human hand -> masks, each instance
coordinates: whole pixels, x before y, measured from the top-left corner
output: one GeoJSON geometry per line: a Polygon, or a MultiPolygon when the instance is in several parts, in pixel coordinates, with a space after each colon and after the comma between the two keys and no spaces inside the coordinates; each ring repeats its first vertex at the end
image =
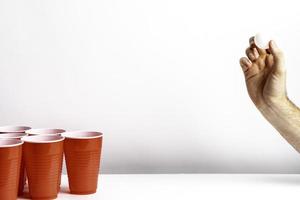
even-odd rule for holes
{"type": "Polygon", "coordinates": [[[284,57],[282,51],[279,49],[274,41],[269,41],[269,47],[267,50],[258,48],[254,42],[254,37],[251,37],[249,41],[250,46],[246,49],[246,53],[247,57],[242,57],[240,60],[240,64],[243,70],[245,77],[246,84],[249,96],[253,102],[259,109],[263,109],[267,106],[279,104],[287,99],[286,90],[286,71],[284,65],[284,57]]]}

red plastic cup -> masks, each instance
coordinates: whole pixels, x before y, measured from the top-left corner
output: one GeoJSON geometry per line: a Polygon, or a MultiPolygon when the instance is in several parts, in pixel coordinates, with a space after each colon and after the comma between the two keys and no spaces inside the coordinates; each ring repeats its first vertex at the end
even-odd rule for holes
{"type": "MultiPolygon", "coordinates": [[[[22,195],[24,190],[24,188],[26,181],[25,169],[23,157],[22,158],[20,172],[19,180],[18,195],[22,195]]],[[[12,133],[1,133],[0,135],[0,139],[16,139],[20,140],[22,137],[27,136],[27,133],[21,132],[14,132],[16,133],[10,132],[12,133]]]]}
{"type": "Polygon", "coordinates": [[[28,136],[21,138],[24,142],[24,152],[25,166],[27,174],[29,187],[29,193],[32,199],[53,199],[57,198],[58,190],[58,186],[61,175],[62,162],[61,162],[63,154],[63,143],[64,137],[57,135],[36,135],[34,136],[28,136]]]}
{"type": "Polygon", "coordinates": [[[20,169],[21,165],[22,153],[22,149],[23,141],[16,139],[0,139],[0,199],[7,200],[16,200],[17,198],[19,183],[20,169]]]}
{"type": "Polygon", "coordinates": [[[25,126],[1,126],[0,129],[0,134],[2,133],[17,132],[21,132],[21,133],[26,131],[27,130],[31,129],[31,127],[25,126]]]}
{"type": "Polygon", "coordinates": [[[69,183],[70,193],[75,194],[91,194],[96,192],[97,188],[99,170],[100,166],[100,162],[102,145],[102,133],[98,132],[84,131],[75,131],[71,132],[66,132],[62,134],[65,138],[64,144],[64,148],[67,170],[69,183]]]}
{"type": "MultiPolygon", "coordinates": [[[[26,132],[29,136],[40,135],[62,135],[60,134],[66,131],[64,129],[50,128],[39,128],[37,129],[31,129],[26,131],[26,132]]],[[[60,190],[61,180],[61,176],[58,183],[58,190],[60,190]]],[[[61,163],[61,167],[63,164],[63,158],[62,156],[61,163]]],[[[62,166],[60,169],[60,173],[62,173],[62,166]]]]}
{"type": "MultiPolygon", "coordinates": [[[[22,136],[23,138],[22,134],[20,135],[16,134],[17,133],[26,133],[24,132],[31,129],[31,127],[27,126],[21,126],[9,125],[7,126],[1,126],[0,129],[0,134],[3,135],[1,134],[14,133],[16,137],[16,138],[20,139],[21,138],[18,136],[22,136]]],[[[22,187],[19,188],[19,194],[22,194],[23,192],[24,185],[26,184],[26,177],[25,172],[23,172],[24,174],[25,180],[22,182],[24,183],[22,187]]],[[[22,162],[21,167],[24,168],[24,164],[22,160],[22,162]]],[[[21,174],[22,176],[22,171],[25,171],[21,169],[21,174]]],[[[21,181],[20,184],[22,183],[21,181]]],[[[5,137],[4,135],[3,137],[5,137]]],[[[8,137],[10,137],[9,135],[8,137]]]]}
{"type": "MultiPolygon", "coordinates": [[[[1,126],[0,129],[0,134],[7,133],[26,133],[24,132],[31,129],[31,127],[27,126],[19,126],[11,125],[9,126],[1,126]]],[[[21,166],[20,179],[18,192],[20,196],[21,195],[23,194],[24,187],[26,183],[26,176],[24,164],[23,158],[22,159],[21,166]]]]}

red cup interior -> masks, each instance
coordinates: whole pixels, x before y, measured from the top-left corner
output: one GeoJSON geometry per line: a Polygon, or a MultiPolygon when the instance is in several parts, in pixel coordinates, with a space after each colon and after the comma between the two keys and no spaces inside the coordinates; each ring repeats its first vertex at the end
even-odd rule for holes
{"type": "Polygon", "coordinates": [[[0,132],[25,132],[27,130],[31,129],[30,127],[26,126],[4,126],[0,127],[0,132]]]}
{"type": "Polygon", "coordinates": [[[21,139],[22,141],[30,143],[50,143],[59,142],[64,140],[64,137],[59,135],[36,135],[32,136],[26,136],[21,139]]]}
{"type": "Polygon", "coordinates": [[[14,147],[17,146],[22,145],[24,142],[18,139],[6,139],[2,138],[4,139],[0,139],[0,148],[14,147]]]}
{"type": "Polygon", "coordinates": [[[4,138],[19,139],[23,137],[28,135],[26,134],[28,133],[19,132],[11,132],[7,133],[0,133],[0,138],[4,138]]]}
{"type": "Polygon", "coordinates": [[[54,134],[60,134],[66,131],[62,129],[43,128],[40,129],[31,129],[26,131],[27,134],[32,135],[50,134],[56,135],[54,134]]]}
{"type": "Polygon", "coordinates": [[[71,131],[63,133],[62,132],[62,136],[67,137],[65,138],[78,139],[88,139],[99,138],[103,136],[104,135],[100,132],[90,131],[71,131]]]}

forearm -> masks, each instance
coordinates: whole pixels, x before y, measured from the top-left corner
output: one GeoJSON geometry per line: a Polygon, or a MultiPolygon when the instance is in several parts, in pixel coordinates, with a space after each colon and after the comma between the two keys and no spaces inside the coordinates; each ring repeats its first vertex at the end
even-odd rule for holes
{"type": "Polygon", "coordinates": [[[300,109],[295,105],[287,98],[279,102],[276,102],[270,103],[260,108],[259,109],[263,115],[278,131],[299,153],[300,151],[300,109]]]}

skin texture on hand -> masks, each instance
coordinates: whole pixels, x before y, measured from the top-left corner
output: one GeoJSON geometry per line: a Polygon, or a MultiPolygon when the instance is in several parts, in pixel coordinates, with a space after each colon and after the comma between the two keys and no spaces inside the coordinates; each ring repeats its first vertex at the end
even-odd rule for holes
{"type": "Polygon", "coordinates": [[[286,72],[284,64],[284,57],[282,51],[279,49],[274,41],[270,41],[268,50],[258,48],[254,43],[254,38],[252,37],[249,41],[249,46],[246,50],[246,57],[240,58],[240,64],[245,76],[245,80],[249,96],[255,105],[262,114],[284,138],[300,153],[300,109],[296,106],[288,99],[286,89],[286,72]]]}
{"type": "Polygon", "coordinates": [[[244,72],[247,88],[250,97],[254,103],[259,109],[263,108],[267,105],[276,102],[285,100],[286,96],[286,71],[284,67],[284,57],[282,52],[277,46],[274,41],[270,41],[268,50],[261,49],[257,47],[254,43],[254,38],[252,37],[249,41],[250,46],[246,49],[246,53],[247,57],[240,58],[240,64],[244,72]]]}

